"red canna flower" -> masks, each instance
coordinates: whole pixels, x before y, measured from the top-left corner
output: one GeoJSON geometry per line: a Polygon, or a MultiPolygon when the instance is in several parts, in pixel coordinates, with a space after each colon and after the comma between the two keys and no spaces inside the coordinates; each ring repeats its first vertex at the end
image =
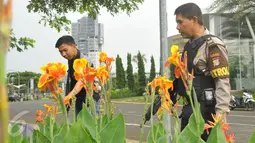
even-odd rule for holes
{"type": "Polygon", "coordinates": [[[41,110],[37,110],[36,113],[36,123],[40,123],[43,122],[44,118],[43,115],[43,111],[41,110]]]}

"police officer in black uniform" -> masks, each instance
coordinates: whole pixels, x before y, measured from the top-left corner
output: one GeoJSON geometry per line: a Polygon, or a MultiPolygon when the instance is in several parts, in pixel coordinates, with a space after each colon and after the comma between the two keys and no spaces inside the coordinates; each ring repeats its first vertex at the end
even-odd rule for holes
{"type": "MultiPolygon", "coordinates": [[[[209,31],[203,26],[201,9],[197,5],[193,3],[187,3],[178,7],[175,11],[177,25],[177,29],[183,38],[188,38],[189,40],[185,45],[183,53],[187,50],[188,62],[188,68],[189,72],[194,71],[194,75],[193,86],[195,90],[201,109],[201,113],[206,123],[208,120],[213,121],[211,114],[220,114],[223,112],[229,113],[229,109],[228,107],[230,99],[230,93],[229,72],[227,50],[224,43],[217,36],[211,35],[209,31]]],[[[176,78],[177,82],[175,87],[179,95],[187,99],[187,103],[183,107],[181,116],[181,130],[183,130],[187,125],[190,117],[192,113],[192,109],[185,88],[181,79],[177,79],[176,78]]],[[[206,141],[208,137],[205,131],[201,137],[206,141]]]]}

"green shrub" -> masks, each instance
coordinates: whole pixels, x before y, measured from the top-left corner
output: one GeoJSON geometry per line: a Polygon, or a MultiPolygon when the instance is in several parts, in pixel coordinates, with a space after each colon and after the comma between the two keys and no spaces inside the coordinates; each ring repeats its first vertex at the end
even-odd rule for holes
{"type": "Polygon", "coordinates": [[[127,88],[122,88],[124,89],[116,89],[111,91],[111,98],[113,99],[124,98],[138,96],[136,92],[132,91],[127,88]]]}

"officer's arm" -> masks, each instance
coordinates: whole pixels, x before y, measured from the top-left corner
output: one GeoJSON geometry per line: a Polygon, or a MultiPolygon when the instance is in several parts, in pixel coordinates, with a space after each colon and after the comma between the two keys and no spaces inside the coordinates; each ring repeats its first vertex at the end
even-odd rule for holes
{"type": "Polygon", "coordinates": [[[210,73],[214,79],[215,83],[215,88],[216,88],[215,92],[216,100],[216,108],[215,106],[216,112],[217,114],[222,112],[229,112],[230,93],[229,71],[228,59],[227,52],[226,48],[220,45],[216,45],[209,47],[208,61],[208,65],[210,72],[210,73]]]}

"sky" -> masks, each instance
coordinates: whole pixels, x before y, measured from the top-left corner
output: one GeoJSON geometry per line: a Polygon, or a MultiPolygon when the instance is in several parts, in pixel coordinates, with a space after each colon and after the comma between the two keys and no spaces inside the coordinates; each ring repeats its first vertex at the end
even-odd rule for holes
{"type": "MultiPolygon", "coordinates": [[[[159,0],[145,0],[144,4],[139,5],[139,9],[129,15],[122,13],[112,16],[104,8],[100,11],[101,13],[98,18],[99,22],[104,24],[104,40],[103,51],[107,53],[111,57],[116,57],[118,53],[123,60],[124,69],[126,69],[127,57],[127,53],[134,55],[140,51],[141,53],[146,55],[147,61],[145,68],[146,72],[150,72],[150,58],[153,54],[156,66],[156,71],[159,71],[160,46],[159,25],[159,0]]],[[[70,34],[70,33],[63,31],[59,33],[55,30],[38,23],[40,19],[40,15],[36,13],[29,13],[25,6],[28,4],[28,0],[13,0],[13,16],[12,27],[16,36],[19,37],[29,37],[36,40],[35,47],[21,53],[14,50],[8,52],[6,59],[6,72],[18,71],[22,72],[29,71],[41,73],[40,67],[50,62],[59,62],[67,64],[67,61],[62,57],[60,55],[58,51],[54,46],[57,39],[63,35],[70,34]]],[[[175,17],[173,13],[176,8],[182,4],[189,2],[193,2],[199,5],[201,9],[207,8],[209,4],[210,0],[182,0],[174,1],[167,0],[167,9],[168,29],[167,36],[178,34],[176,27],[175,17]]],[[[72,22],[75,22],[85,14],[73,13],[68,13],[67,16],[72,22]]],[[[115,63],[113,63],[113,68],[112,72],[115,72],[115,63]]],[[[135,73],[137,70],[135,63],[133,63],[135,73]]]]}

